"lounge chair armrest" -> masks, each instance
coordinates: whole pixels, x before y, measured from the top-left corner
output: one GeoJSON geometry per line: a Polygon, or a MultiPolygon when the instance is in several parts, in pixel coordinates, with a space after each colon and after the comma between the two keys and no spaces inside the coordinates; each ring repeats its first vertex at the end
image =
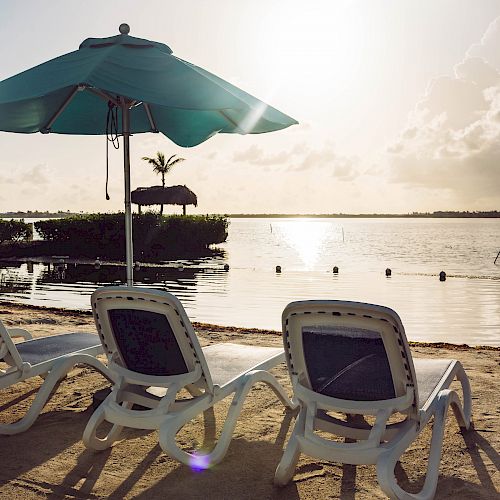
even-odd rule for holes
{"type": "Polygon", "coordinates": [[[135,372],[121,366],[111,359],[108,364],[109,370],[122,378],[124,382],[131,384],[135,384],[143,386],[162,387],[168,387],[174,384],[178,384],[182,387],[195,383],[201,377],[201,369],[198,364],[193,371],[177,375],[163,376],[146,375],[135,372]]]}
{"type": "Polygon", "coordinates": [[[378,410],[389,409],[393,412],[407,410],[411,407],[414,397],[413,391],[408,390],[406,394],[397,398],[377,401],[367,401],[345,400],[336,398],[318,393],[306,387],[299,382],[294,387],[294,393],[298,399],[305,402],[309,406],[314,402],[318,409],[338,411],[345,413],[375,415],[378,410]]]}
{"type": "Polygon", "coordinates": [[[23,376],[25,376],[29,374],[32,368],[32,366],[31,364],[27,362],[23,362],[20,368],[21,372],[22,372],[23,376]]]}
{"type": "Polygon", "coordinates": [[[30,340],[33,338],[31,334],[27,330],[20,328],[8,328],[6,329],[12,339],[13,338],[21,337],[25,340],[30,340]]]}

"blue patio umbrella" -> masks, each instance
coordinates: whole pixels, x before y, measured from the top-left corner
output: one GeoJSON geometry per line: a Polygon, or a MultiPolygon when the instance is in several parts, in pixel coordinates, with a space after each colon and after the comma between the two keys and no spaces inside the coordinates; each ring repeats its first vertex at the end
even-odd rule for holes
{"type": "Polygon", "coordinates": [[[129,25],[121,24],[120,35],[107,38],[89,38],[82,42],[78,50],[56,58],[0,82],[0,131],[23,133],[48,133],[90,135],[107,134],[110,117],[116,117],[115,131],[124,138],[125,213],[127,284],[133,285],[133,259],[129,140],[131,134],[150,132],[161,132],[179,146],[188,147],[198,145],[217,133],[255,134],[280,130],[297,123],[294,119],[207,71],[175,56],[166,44],[129,36],[129,25]]]}

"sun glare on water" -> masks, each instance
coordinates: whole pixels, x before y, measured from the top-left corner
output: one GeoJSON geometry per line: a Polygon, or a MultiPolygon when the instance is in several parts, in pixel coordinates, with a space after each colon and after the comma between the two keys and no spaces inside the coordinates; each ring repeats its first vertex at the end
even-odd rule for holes
{"type": "Polygon", "coordinates": [[[309,219],[304,220],[291,220],[279,224],[277,229],[280,231],[280,235],[286,244],[294,250],[303,264],[303,270],[312,270],[318,261],[328,234],[323,223],[313,221],[309,219]]]}

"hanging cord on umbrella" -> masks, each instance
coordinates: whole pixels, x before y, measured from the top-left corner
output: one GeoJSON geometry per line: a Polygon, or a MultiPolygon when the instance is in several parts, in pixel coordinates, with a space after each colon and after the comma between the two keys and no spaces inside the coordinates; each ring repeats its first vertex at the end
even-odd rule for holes
{"type": "Polygon", "coordinates": [[[118,121],[118,109],[116,105],[110,101],[108,101],[108,106],[106,126],[106,185],[105,189],[106,191],[106,200],[110,200],[108,192],[109,166],[109,156],[108,147],[110,141],[112,143],[114,148],[119,149],[118,121]]]}

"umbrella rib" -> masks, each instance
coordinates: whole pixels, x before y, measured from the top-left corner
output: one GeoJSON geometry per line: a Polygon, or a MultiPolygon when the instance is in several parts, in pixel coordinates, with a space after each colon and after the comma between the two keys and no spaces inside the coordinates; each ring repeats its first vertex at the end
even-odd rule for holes
{"type": "Polygon", "coordinates": [[[150,108],[149,104],[145,103],[143,103],[147,116],[151,126],[151,131],[155,133],[158,133],[159,131],[157,127],[153,116],[150,108]]]}
{"type": "Polygon", "coordinates": [[[119,102],[116,98],[97,88],[91,87],[86,88],[92,93],[104,99],[112,102],[115,106],[120,107],[120,103],[119,102]]]}
{"type": "Polygon", "coordinates": [[[239,126],[237,122],[236,122],[227,115],[223,110],[219,110],[219,113],[228,121],[234,126],[237,128],[239,128],[239,126]]]}
{"type": "Polygon", "coordinates": [[[48,121],[45,126],[41,127],[40,130],[41,133],[46,134],[50,133],[50,130],[53,124],[66,108],[69,104],[77,92],[84,90],[85,87],[81,85],[74,86],[74,88],[66,99],[65,99],[61,105],[48,121]]]}

